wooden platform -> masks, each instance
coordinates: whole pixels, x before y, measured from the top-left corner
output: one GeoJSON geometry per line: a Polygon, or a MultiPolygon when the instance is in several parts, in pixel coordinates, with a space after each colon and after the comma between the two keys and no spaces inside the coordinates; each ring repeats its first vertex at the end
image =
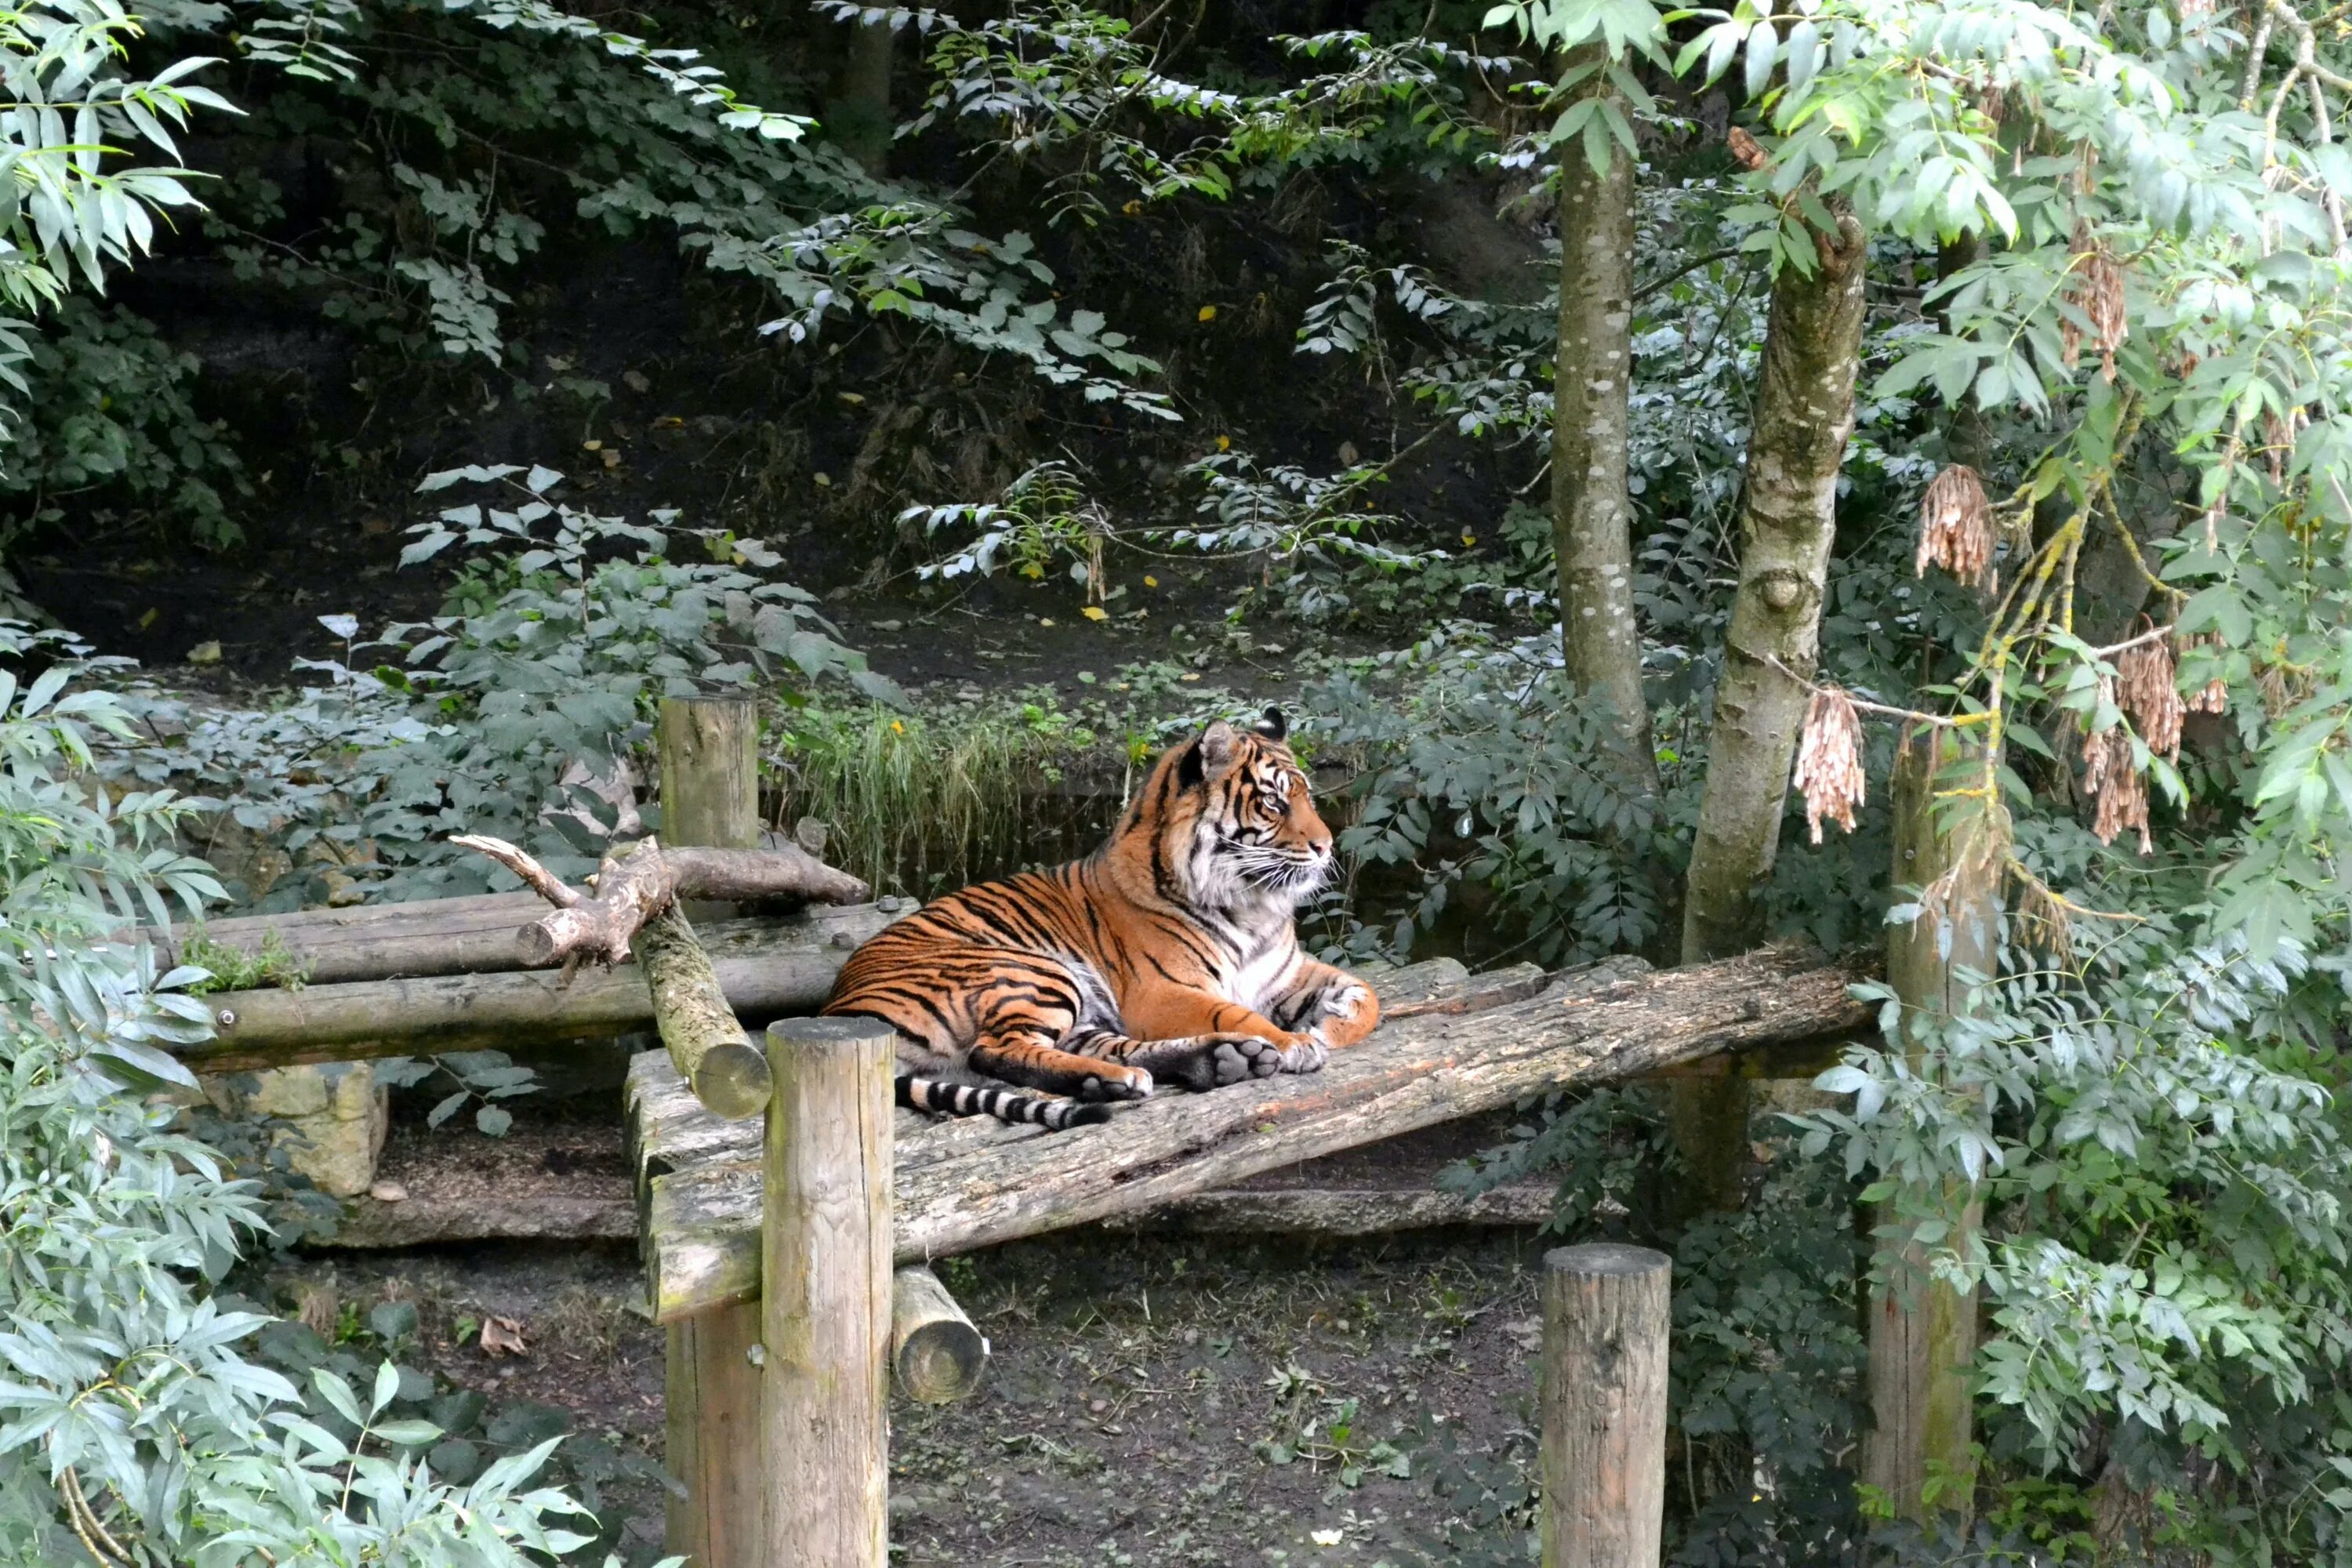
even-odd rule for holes
{"type": "MultiPolygon", "coordinates": [[[[934,1120],[902,1111],[896,1142],[898,1255],[916,1262],[1110,1216],[1159,1211],[1210,1194],[1228,1208],[1269,1200],[1232,1194],[1245,1180],[1319,1157],[1494,1110],[1549,1089],[1654,1073],[1727,1052],[1768,1046],[1812,1047],[1868,1025],[1871,1012],[1849,994],[1859,974],[1824,964],[1817,955],[1774,949],[1709,965],[1648,973],[1633,960],[1550,977],[1530,965],[1472,977],[1453,963],[1426,963],[1373,977],[1387,1016],[1379,1032],[1316,1074],[1259,1080],[1200,1094],[1169,1092],[1121,1110],[1110,1123],[1056,1133],[982,1119],[934,1120]]],[[[635,1174],[649,1299],[656,1319],[673,1322],[756,1294],[759,1276],[760,1122],[724,1122],[699,1107],[662,1052],[635,1059],[626,1089],[630,1165],[635,1174]]]]}

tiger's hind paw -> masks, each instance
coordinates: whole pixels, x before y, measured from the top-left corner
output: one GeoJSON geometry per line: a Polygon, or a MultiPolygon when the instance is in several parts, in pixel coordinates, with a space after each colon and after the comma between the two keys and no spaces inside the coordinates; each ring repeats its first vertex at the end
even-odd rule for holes
{"type": "Polygon", "coordinates": [[[1196,1091],[1271,1076],[1281,1070],[1282,1047],[1254,1035],[1223,1032],[1150,1042],[1135,1054],[1158,1076],[1181,1082],[1196,1091]]]}

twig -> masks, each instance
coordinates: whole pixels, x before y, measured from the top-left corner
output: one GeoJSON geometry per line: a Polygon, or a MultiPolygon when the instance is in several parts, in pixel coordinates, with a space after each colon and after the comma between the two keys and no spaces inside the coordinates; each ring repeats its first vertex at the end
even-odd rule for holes
{"type": "Polygon", "coordinates": [[[505,840],[484,835],[455,835],[447,841],[458,847],[477,851],[506,867],[552,905],[560,909],[575,907],[584,901],[587,896],[563,883],[528,853],[505,840]]]}
{"type": "Polygon", "coordinates": [[[1637,303],[1652,293],[1675,281],[1689,273],[1719,261],[1735,258],[1743,253],[1737,247],[1706,254],[1666,274],[1633,289],[1630,297],[1631,302],[1637,303]]]}
{"type": "MultiPolygon", "coordinates": [[[[1948,717],[1876,703],[1855,697],[1844,689],[1835,688],[1856,710],[1940,728],[1960,729],[1983,721],[1989,715],[1982,713],[1948,717]]],[[[1811,693],[1820,694],[1825,688],[1796,672],[1781,662],[1776,655],[1766,654],[1761,661],[1775,671],[1811,693]]]]}

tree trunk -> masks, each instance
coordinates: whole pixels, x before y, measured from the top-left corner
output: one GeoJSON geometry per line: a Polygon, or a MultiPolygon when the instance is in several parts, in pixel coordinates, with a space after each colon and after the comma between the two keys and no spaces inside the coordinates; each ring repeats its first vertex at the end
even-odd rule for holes
{"type": "MultiPolygon", "coordinates": [[[[1685,887],[1682,957],[1685,964],[1729,956],[1754,947],[1764,935],[1762,894],[1775,864],[1783,807],[1808,693],[1766,662],[1773,658],[1802,676],[1812,673],[1834,517],[1837,478],[1853,420],[1867,246],[1858,221],[1842,214],[1834,243],[1824,237],[1811,275],[1785,268],[1774,288],[1747,465],[1740,575],[1715,700],[1706,784],[1685,887]]],[[[1683,1207],[1738,1207],[1747,1156],[1748,1089],[1742,1080],[1675,1085],[1667,1120],[1689,1175],[1683,1207]]]]}
{"type": "Polygon", "coordinates": [[[849,24],[845,56],[835,79],[835,90],[826,106],[824,119],[834,140],[870,174],[884,176],[896,125],[890,104],[890,79],[896,36],[887,22],[849,24]]]}
{"type": "MultiPolygon", "coordinates": [[[[1864,1480],[1885,1492],[1899,1517],[1922,1521],[1932,1507],[1967,1513],[1970,1509],[1971,1411],[1965,1378],[1977,1344],[1976,1299],[1927,1278],[1927,1249],[1906,1240],[1885,1263],[1885,1279],[1873,1292],[1869,1320],[1869,1395],[1873,1420],[1864,1450],[1864,1480]],[[1925,1489],[1933,1479],[1942,1487],[1930,1504],[1925,1489]]],[[[1938,823],[1932,810],[1935,777],[1959,749],[1936,732],[1910,739],[1896,762],[1891,790],[1895,818],[1895,884],[1905,889],[1937,889],[1920,918],[1888,928],[1888,980],[1900,999],[1903,1037],[1888,1044],[1910,1050],[1916,1070],[1922,1070],[1911,1031],[1935,1027],[1974,1010],[1974,985],[1960,972],[1990,975],[1997,963],[1999,861],[1991,828],[1979,813],[1938,823]]],[[[1931,1193],[1913,1188],[1878,1212],[1881,1224],[1897,1224],[1904,1210],[1936,1212],[1953,1227],[1948,1245],[1963,1249],[1981,1222],[1981,1205],[1963,1184],[1948,1183],[1931,1193]]]]}
{"type": "MultiPolygon", "coordinates": [[[[1595,174],[1580,141],[1561,145],[1558,222],[1561,243],[1551,477],[1554,533],[1565,669],[1580,692],[1609,706],[1638,783],[1651,794],[1657,788],[1655,762],[1641,679],[1642,645],[1633,606],[1629,476],[1629,429],[1634,159],[1613,144],[1607,168],[1595,174]]],[[[1600,67],[1607,59],[1601,45],[1573,50],[1570,65],[1600,67]]],[[[1583,96],[1616,96],[1597,68],[1580,90],[1583,96]]]]}

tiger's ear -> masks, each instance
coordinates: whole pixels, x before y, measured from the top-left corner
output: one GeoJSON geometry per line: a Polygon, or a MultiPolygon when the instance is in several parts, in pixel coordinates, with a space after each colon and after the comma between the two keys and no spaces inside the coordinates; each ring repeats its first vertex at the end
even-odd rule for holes
{"type": "Polygon", "coordinates": [[[1232,726],[1223,720],[1213,721],[1185,752],[1179,763],[1179,782],[1188,787],[1221,776],[1233,765],[1239,739],[1232,726]]]}
{"type": "Polygon", "coordinates": [[[1287,733],[1287,720],[1282,710],[1276,706],[1269,706],[1253,726],[1255,732],[1265,739],[1278,742],[1286,741],[1287,733]]]}

